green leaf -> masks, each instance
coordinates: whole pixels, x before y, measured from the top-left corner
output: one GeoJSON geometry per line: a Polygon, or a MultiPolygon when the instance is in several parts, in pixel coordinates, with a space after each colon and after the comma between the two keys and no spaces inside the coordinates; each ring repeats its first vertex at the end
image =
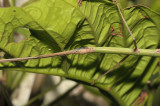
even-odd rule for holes
{"type": "MultiPolygon", "coordinates": [[[[6,53],[4,57],[6,58],[39,56],[37,55],[47,54],[89,46],[92,47],[107,47],[105,46],[124,48],[134,48],[132,39],[128,32],[124,26],[120,16],[116,7],[113,3],[101,0],[91,0],[83,1],[82,6],[79,7],[76,0],[41,0],[23,8],[0,8],[0,31],[1,35],[0,40],[0,48],[6,53]],[[20,27],[28,28],[32,35],[18,43],[12,41],[14,31],[20,27]]],[[[78,81],[90,84],[95,79],[111,68],[121,60],[125,55],[109,54],[101,54],[95,53],[91,54],[75,55],[75,54],[62,57],[58,57],[23,61],[19,62],[5,63],[0,64],[1,69],[21,71],[48,74],[61,76],[78,81]]],[[[124,105],[124,104],[129,105],[133,103],[136,99],[157,65],[157,58],[153,58],[145,56],[142,57],[138,56],[129,56],[125,62],[112,72],[107,75],[96,82],[95,86],[105,91],[115,99],[119,104],[124,105]]],[[[158,33],[160,16],[147,8],[139,6],[125,9],[123,12],[126,20],[136,39],[138,47],[142,49],[156,49],[159,41],[159,31],[158,33]]]]}
{"type": "Polygon", "coordinates": [[[117,0],[118,2],[118,4],[119,2],[122,8],[128,7],[127,6],[127,4],[128,0],[117,0]]]}

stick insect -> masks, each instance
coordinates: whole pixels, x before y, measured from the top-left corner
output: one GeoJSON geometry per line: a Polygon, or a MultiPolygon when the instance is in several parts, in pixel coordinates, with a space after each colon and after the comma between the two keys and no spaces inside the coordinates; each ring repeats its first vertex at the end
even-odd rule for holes
{"type": "MultiPolygon", "coordinates": [[[[28,60],[33,59],[44,58],[57,56],[61,56],[71,54],[83,54],[87,52],[85,51],[87,50],[72,50],[67,52],[53,53],[55,54],[42,55],[35,57],[18,58],[10,59],[5,59],[0,61],[1,62],[8,62],[15,61],[28,60]]],[[[134,52],[138,52],[138,47],[137,47],[135,39],[131,31],[130,30],[130,29],[127,24],[125,20],[118,4],[117,0],[113,0],[113,3],[114,1],[116,5],[122,20],[131,36],[132,37],[135,48],[134,47],[134,52]]],[[[126,60],[126,58],[130,55],[126,55],[125,57],[112,68],[100,76],[95,80],[93,81],[92,85],[96,83],[96,81],[103,77],[104,76],[111,72],[116,68],[125,60],[126,60]]],[[[78,6],[81,7],[82,5],[82,1],[84,0],[77,0],[78,6]]],[[[90,51],[90,50],[86,53],[89,53],[93,52],[94,51],[90,51]]],[[[116,34],[118,34],[117,32],[116,34]]],[[[114,32],[114,29],[113,30],[114,32]]]]}

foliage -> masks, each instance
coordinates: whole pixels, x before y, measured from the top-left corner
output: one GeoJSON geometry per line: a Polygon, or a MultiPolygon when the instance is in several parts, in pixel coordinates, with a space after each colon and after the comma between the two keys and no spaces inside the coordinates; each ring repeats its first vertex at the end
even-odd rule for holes
{"type": "MultiPolygon", "coordinates": [[[[83,1],[82,7],[79,7],[76,0],[41,0],[23,8],[12,7],[8,8],[0,8],[0,33],[2,34],[0,38],[0,49],[5,52],[4,58],[25,57],[30,57],[47,54],[84,47],[103,47],[134,48],[132,40],[120,17],[119,13],[115,4],[106,0],[89,0],[83,1]],[[13,42],[14,40],[14,32],[20,28],[25,29],[25,28],[29,29],[31,35],[26,35],[24,40],[18,43],[13,42]]],[[[72,55],[67,56],[32,60],[8,63],[1,63],[0,66],[1,69],[48,74],[61,76],[84,83],[89,84],[95,79],[111,68],[122,59],[125,55],[107,54],[100,54],[72,55]]],[[[95,85],[97,87],[105,91],[107,96],[111,95],[119,104],[124,104],[124,102],[128,105],[132,104],[140,94],[147,81],[151,76],[157,67],[158,58],[142,56],[144,57],[136,56],[129,56],[126,61],[115,70],[99,80],[95,85]]],[[[133,33],[139,48],[144,49],[155,49],[158,47],[159,39],[159,33],[158,31],[160,23],[159,21],[160,17],[159,15],[148,8],[141,6],[128,8],[123,11],[124,17],[133,33]]]]}

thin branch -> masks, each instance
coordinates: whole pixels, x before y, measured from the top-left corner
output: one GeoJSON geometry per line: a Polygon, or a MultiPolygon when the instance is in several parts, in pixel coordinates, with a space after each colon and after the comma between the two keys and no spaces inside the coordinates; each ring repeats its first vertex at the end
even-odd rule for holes
{"type": "Polygon", "coordinates": [[[131,55],[144,56],[159,57],[160,57],[160,49],[138,49],[138,50],[136,53],[133,49],[129,48],[123,48],[109,47],[92,47],[92,49],[93,49],[95,53],[101,53],[116,54],[120,54],[131,55]]]}
{"type": "Polygon", "coordinates": [[[111,72],[115,69],[125,60],[126,60],[129,55],[126,56],[119,62],[113,67],[109,70],[100,76],[95,80],[90,84],[93,85],[94,85],[96,81],[100,79],[104,76],[111,72]]]}
{"type": "Polygon", "coordinates": [[[131,36],[132,37],[135,48],[135,49],[133,50],[138,51],[138,47],[137,46],[136,41],[128,25],[124,18],[120,8],[118,4],[117,0],[113,0],[113,3],[114,1],[117,7],[121,17],[125,25],[131,36]]]}
{"type": "Polygon", "coordinates": [[[132,49],[128,48],[124,48],[108,47],[88,47],[84,48],[81,48],[68,51],[53,53],[54,54],[41,55],[34,57],[26,57],[18,58],[6,59],[2,59],[1,58],[0,63],[5,62],[11,62],[16,61],[29,60],[36,59],[45,58],[59,56],[63,56],[73,54],[80,54],[95,53],[102,53],[113,54],[117,54],[132,55],[145,56],[160,57],[160,49],[150,50],[152,49],[139,49],[138,52],[136,52],[132,49]]]}
{"type": "Polygon", "coordinates": [[[3,62],[10,62],[17,61],[26,60],[37,59],[50,57],[61,56],[72,54],[79,54],[94,53],[101,53],[116,54],[122,54],[127,55],[111,69],[102,75],[92,82],[92,85],[95,84],[96,81],[106,75],[110,72],[114,70],[116,68],[130,55],[146,56],[159,57],[160,57],[160,49],[150,50],[152,49],[140,49],[136,52],[132,49],[128,48],[124,48],[108,47],[87,47],[85,48],[81,48],[68,51],[61,52],[50,54],[45,55],[41,55],[34,57],[30,57],[18,58],[6,59],[2,59],[1,58],[0,63],[3,62]]]}

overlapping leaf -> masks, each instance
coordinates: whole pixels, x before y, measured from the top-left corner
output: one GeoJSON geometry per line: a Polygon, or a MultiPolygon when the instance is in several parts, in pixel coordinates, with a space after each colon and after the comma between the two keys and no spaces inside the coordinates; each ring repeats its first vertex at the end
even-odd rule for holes
{"type": "MultiPolygon", "coordinates": [[[[84,1],[82,7],[78,7],[76,0],[42,0],[22,9],[18,8],[12,8],[0,9],[0,34],[1,32],[0,47],[1,49],[6,52],[5,58],[18,57],[22,57],[35,56],[43,54],[47,54],[61,51],[68,50],[89,46],[93,47],[98,46],[104,47],[108,46],[113,47],[117,47],[134,48],[134,46],[131,38],[123,23],[116,7],[113,3],[107,2],[100,0],[92,0],[84,1]],[[32,34],[24,40],[18,43],[13,43],[13,34],[17,28],[21,28],[19,27],[24,27],[29,29],[32,34]]],[[[42,73],[63,76],[72,79],[86,82],[90,83],[99,76],[110,69],[124,57],[124,55],[106,54],[86,54],[84,55],[72,55],[61,57],[31,60],[19,62],[7,63],[1,63],[0,67],[10,70],[24,70],[29,72],[42,73]]],[[[155,68],[157,64],[157,59],[149,57],[129,56],[125,62],[119,67],[105,77],[99,80],[98,82],[102,88],[111,89],[110,93],[111,92],[116,92],[116,95],[122,98],[127,104],[131,104],[136,98],[140,93],[147,80],[148,80],[155,68]]],[[[156,49],[159,41],[158,23],[160,16],[148,9],[143,7],[133,7],[124,10],[124,16],[136,39],[137,44],[139,48],[148,49],[156,49]]]]}

